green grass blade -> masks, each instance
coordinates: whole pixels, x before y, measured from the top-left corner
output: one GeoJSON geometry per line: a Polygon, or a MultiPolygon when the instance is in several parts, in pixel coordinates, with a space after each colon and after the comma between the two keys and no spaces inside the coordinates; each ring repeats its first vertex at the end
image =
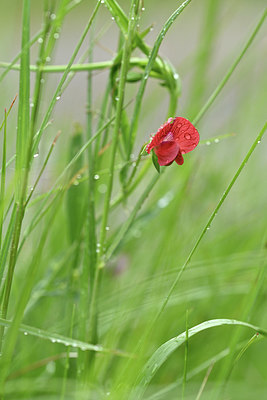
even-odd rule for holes
{"type": "MultiPolygon", "coordinates": [[[[137,400],[142,398],[146,388],[153,377],[162,365],[175,350],[183,344],[186,340],[186,332],[183,333],[173,338],[166,342],[158,348],[150,358],[141,372],[138,380],[137,387],[131,395],[130,399],[134,399],[137,400]]],[[[206,321],[189,329],[188,332],[188,339],[201,332],[211,328],[226,325],[238,325],[250,328],[256,332],[261,334],[267,338],[267,331],[263,329],[245,322],[235,320],[231,319],[216,319],[212,320],[206,321]]]]}
{"type": "Polygon", "coordinates": [[[70,68],[74,61],[91,26],[100,6],[100,2],[98,1],[88,22],[75,49],[66,68],[60,81],[56,89],[52,99],[49,105],[48,109],[42,122],[39,130],[36,135],[33,148],[32,154],[35,154],[39,144],[43,132],[49,120],[55,105],[61,95],[62,88],[67,78],[70,71],[70,68]]]}
{"type": "Polygon", "coordinates": [[[192,122],[195,126],[203,116],[219,94],[231,76],[241,60],[245,54],[252,43],[257,34],[264,22],[267,15],[267,7],[263,13],[263,14],[254,30],[252,34],[249,38],[247,42],[242,50],[232,65],[229,69],[225,76],[215,90],[211,95],[205,104],[193,120],[192,122]]]}
{"type": "Polygon", "coordinates": [[[6,140],[7,120],[7,113],[5,108],[5,118],[3,142],[2,159],[1,180],[0,201],[0,249],[1,251],[2,241],[2,235],[3,223],[4,211],[5,195],[5,191],[6,171],[6,140]]]}
{"type": "MultiPolygon", "coordinates": [[[[55,343],[62,344],[66,346],[70,346],[74,348],[77,348],[83,351],[89,350],[97,352],[110,353],[120,356],[125,357],[131,357],[131,355],[127,353],[117,350],[108,349],[100,345],[96,345],[85,342],[58,334],[54,333],[41,329],[24,324],[20,324],[19,329],[20,332],[28,334],[28,335],[37,337],[41,339],[51,341],[49,342],[55,343]]],[[[4,319],[0,318],[0,325],[9,328],[12,322],[4,319]]]]}

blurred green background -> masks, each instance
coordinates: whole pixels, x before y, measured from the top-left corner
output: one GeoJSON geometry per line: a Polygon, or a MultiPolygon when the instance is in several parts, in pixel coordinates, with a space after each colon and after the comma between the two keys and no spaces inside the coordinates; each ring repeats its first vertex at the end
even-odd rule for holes
{"type": "MultiPolygon", "coordinates": [[[[202,140],[228,134],[232,135],[215,143],[199,145],[195,151],[185,156],[185,164],[181,167],[174,165],[167,168],[158,185],[149,197],[132,228],[110,263],[103,277],[100,306],[100,342],[109,347],[117,347],[131,351],[158,309],[209,217],[266,120],[267,99],[266,48],[266,21],[219,97],[197,125],[202,140]]],[[[267,234],[266,194],[267,148],[265,138],[255,151],[203,240],[170,300],[168,307],[158,323],[151,341],[147,346],[148,356],[162,343],[185,330],[185,316],[188,309],[190,327],[209,319],[220,318],[243,319],[247,302],[260,270],[266,267],[267,234]]],[[[173,25],[163,41],[159,54],[174,65],[181,79],[182,91],[176,115],[193,119],[227,71],[249,37],[264,10],[265,1],[227,0],[193,0],[173,25]]],[[[69,313],[64,314],[68,285],[69,264],[64,256],[68,250],[68,211],[66,201],[58,214],[49,238],[39,270],[35,292],[56,267],[55,276],[46,287],[35,308],[26,315],[24,323],[67,335],[69,313]]],[[[86,72],[79,72],[56,105],[51,125],[47,129],[40,146],[31,177],[33,181],[57,132],[63,131],[37,191],[41,194],[49,190],[67,163],[69,144],[76,122],[84,129],[86,121],[86,72]]],[[[224,398],[229,399],[265,398],[267,390],[266,341],[261,342],[250,347],[235,367],[224,398]]],[[[156,80],[150,79],[146,88],[134,156],[138,155],[140,148],[166,119],[168,104],[168,93],[156,80]]],[[[63,64],[67,63],[96,2],[83,0],[65,19],[51,64],[63,64]]],[[[20,49],[22,0],[1,3],[0,30],[0,61],[10,62],[20,49]]],[[[221,327],[201,334],[190,341],[188,372],[228,346],[235,327],[221,327]]],[[[94,49],[94,61],[111,60],[116,52],[118,39],[118,29],[104,5],[98,15],[94,29],[96,35],[102,31],[94,49]]],[[[184,348],[180,348],[164,365],[157,374],[147,394],[152,396],[162,388],[170,388],[168,392],[153,398],[162,399],[179,398],[180,389],[171,390],[171,384],[178,382],[183,373],[184,348]]],[[[140,26],[140,30],[153,26],[146,39],[151,47],[164,22],[177,7],[178,1],[145,0],[140,26]]],[[[58,352],[59,346],[48,343],[40,344],[40,340],[21,337],[13,367],[15,371],[32,362],[58,352]]],[[[45,366],[18,378],[16,391],[10,380],[10,398],[23,398],[21,392],[30,390],[26,380],[35,377],[37,389],[45,382],[53,382],[55,389],[62,370],[61,364],[52,361],[45,366]],[[21,378],[23,390],[18,389],[21,378]]],[[[12,294],[16,297],[41,228],[37,227],[20,254],[12,294]]],[[[266,279],[246,318],[250,322],[262,327],[267,327],[266,279]]],[[[8,107],[18,90],[18,71],[10,71],[0,86],[0,105],[2,110],[8,107]]],[[[96,126],[101,101],[108,77],[108,71],[95,71],[93,77],[93,113],[96,126]]],[[[123,367],[123,361],[117,359],[110,373],[108,362],[99,356],[99,386],[108,387],[123,367]]],[[[128,205],[112,212],[109,225],[111,235],[127,217],[142,188],[129,199],[128,205]]],[[[50,73],[45,79],[45,88],[41,106],[41,115],[46,110],[60,76],[50,73]]],[[[8,157],[15,153],[16,123],[16,112],[12,110],[8,122],[8,157]]],[[[205,370],[191,378],[186,387],[186,398],[194,399],[207,370],[205,370]]],[[[32,36],[40,29],[42,18],[42,0],[32,2],[32,36]]],[[[213,367],[203,398],[211,398],[223,365],[219,363],[213,367]]],[[[101,174],[97,183],[98,199],[97,215],[101,215],[101,208],[106,187],[106,177],[101,174]]],[[[129,84],[126,101],[136,97],[136,85],[129,84]]],[[[31,64],[35,63],[38,50],[38,43],[31,50],[31,64]]],[[[240,334],[240,341],[250,338],[245,328],[240,334]]],[[[130,1],[119,1],[124,10],[128,12],[130,1]]],[[[31,207],[25,217],[25,227],[31,219],[31,207]]],[[[114,197],[119,189],[119,177],[115,183],[114,197]]],[[[10,180],[14,171],[14,164],[9,169],[10,180]]],[[[108,166],[104,159],[103,169],[108,166]]]]}

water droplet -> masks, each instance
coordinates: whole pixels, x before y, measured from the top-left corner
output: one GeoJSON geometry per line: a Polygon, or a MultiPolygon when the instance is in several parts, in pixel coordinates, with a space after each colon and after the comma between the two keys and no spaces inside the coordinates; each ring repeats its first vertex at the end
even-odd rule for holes
{"type": "Polygon", "coordinates": [[[43,38],[41,37],[38,38],[38,43],[41,44],[43,43],[43,38]]]}
{"type": "Polygon", "coordinates": [[[258,140],[257,144],[258,142],[258,144],[261,143],[261,140],[258,140]]]}
{"type": "Polygon", "coordinates": [[[134,20],[134,17],[131,17],[131,20],[134,20]]]}
{"type": "Polygon", "coordinates": [[[100,251],[100,249],[96,249],[96,253],[99,253],[100,251]]]}
{"type": "Polygon", "coordinates": [[[133,159],[135,158],[135,156],[132,152],[132,154],[130,154],[130,158],[133,159]]]}
{"type": "Polygon", "coordinates": [[[56,100],[59,100],[61,97],[59,94],[56,98],[56,100]]]}
{"type": "Polygon", "coordinates": [[[101,0],[102,5],[104,2],[104,0],[101,0]]]}
{"type": "Polygon", "coordinates": [[[107,226],[105,227],[106,231],[109,231],[111,229],[109,228],[111,227],[107,226]]]}
{"type": "Polygon", "coordinates": [[[115,20],[115,19],[112,15],[111,20],[115,20]]]}
{"type": "Polygon", "coordinates": [[[209,226],[205,229],[208,230],[210,229],[210,226],[209,226]]]}
{"type": "Polygon", "coordinates": [[[206,145],[210,145],[211,143],[212,142],[208,141],[207,140],[206,145]]]}
{"type": "Polygon", "coordinates": [[[45,80],[44,78],[41,78],[40,83],[43,84],[44,84],[45,80]]]}
{"type": "Polygon", "coordinates": [[[28,332],[25,331],[24,334],[26,337],[28,334],[28,332]]]}
{"type": "Polygon", "coordinates": [[[55,13],[51,14],[50,18],[52,19],[50,20],[55,20],[56,19],[56,15],[54,14],[55,13]]]}
{"type": "Polygon", "coordinates": [[[145,7],[143,7],[142,6],[141,11],[145,11],[145,7]]]}
{"type": "Polygon", "coordinates": [[[74,186],[78,186],[79,184],[79,182],[77,178],[73,183],[74,186]]]}
{"type": "Polygon", "coordinates": [[[185,134],[185,138],[188,140],[192,139],[191,138],[191,135],[189,134],[185,134]]]}
{"type": "Polygon", "coordinates": [[[176,73],[175,72],[173,76],[175,80],[178,80],[179,79],[179,75],[176,73]]]}
{"type": "Polygon", "coordinates": [[[219,139],[217,137],[214,141],[215,143],[219,143],[219,139]]]}
{"type": "Polygon", "coordinates": [[[59,33],[55,32],[57,33],[54,33],[54,39],[58,39],[59,37],[59,33]]]}
{"type": "Polygon", "coordinates": [[[51,61],[51,57],[47,56],[46,58],[46,62],[50,62],[51,61]]]}
{"type": "Polygon", "coordinates": [[[153,31],[155,29],[152,27],[150,27],[150,31],[153,31]]]}
{"type": "Polygon", "coordinates": [[[101,177],[97,174],[94,175],[94,180],[97,180],[101,177]]]}
{"type": "Polygon", "coordinates": [[[51,342],[54,343],[57,341],[55,339],[51,339],[51,342]]]}
{"type": "Polygon", "coordinates": [[[101,247],[101,244],[99,243],[98,242],[96,246],[99,248],[101,247]]]}
{"type": "Polygon", "coordinates": [[[33,108],[34,107],[34,103],[32,101],[30,104],[30,108],[33,108]]]}
{"type": "Polygon", "coordinates": [[[37,158],[39,156],[39,152],[37,152],[32,156],[35,158],[37,158]]]}
{"type": "Polygon", "coordinates": [[[116,96],[115,99],[115,101],[118,101],[119,99],[120,98],[116,96]]]}

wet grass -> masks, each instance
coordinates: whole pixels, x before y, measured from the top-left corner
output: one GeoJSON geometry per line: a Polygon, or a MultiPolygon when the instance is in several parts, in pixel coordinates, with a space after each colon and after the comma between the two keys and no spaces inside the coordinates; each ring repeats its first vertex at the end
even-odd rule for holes
{"type": "MultiPolygon", "coordinates": [[[[159,20],[164,15],[165,20],[151,29],[153,9],[139,0],[118,3],[114,0],[93,2],[65,0],[54,2],[46,1],[37,10],[30,0],[24,0],[19,12],[21,16],[21,44],[19,53],[0,61],[1,104],[3,109],[1,126],[0,271],[0,346],[0,392],[3,399],[31,398],[56,399],[149,399],[250,398],[254,396],[263,397],[266,390],[265,354],[266,350],[265,276],[266,262],[266,161],[264,135],[267,127],[265,90],[266,84],[262,55],[266,10],[260,1],[253,7],[207,0],[201,4],[188,0],[175,5],[158,3],[159,20]],[[184,166],[172,165],[156,172],[150,156],[143,154],[143,146],[169,116],[189,117],[199,130],[201,142],[192,153],[186,154],[184,166]],[[234,44],[224,37],[230,25],[253,13],[253,24],[242,31],[242,39],[235,41],[236,29],[230,29],[234,44]],[[188,53],[179,62],[170,50],[192,22],[197,20],[195,45],[189,36],[180,43],[179,56],[188,53]],[[74,22],[80,14],[80,36],[74,35],[73,43],[68,43],[68,21],[74,22]],[[58,63],[57,59],[68,55],[67,61],[58,63]],[[218,51],[223,42],[223,60],[218,51]],[[77,95],[76,85],[84,92],[77,95]]],[[[1,54],[9,53],[7,38],[1,54]]]]}

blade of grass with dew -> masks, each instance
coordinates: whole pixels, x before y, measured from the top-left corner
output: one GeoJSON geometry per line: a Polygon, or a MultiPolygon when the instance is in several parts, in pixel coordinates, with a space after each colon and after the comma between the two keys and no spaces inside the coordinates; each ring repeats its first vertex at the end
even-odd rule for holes
{"type": "MultiPolygon", "coordinates": [[[[80,282],[81,288],[80,304],[81,316],[79,328],[80,330],[80,337],[87,341],[94,343],[98,343],[97,322],[92,325],[87,325],[90,309],[90,305],[92,296],[93,288],[97,265],[97,235],[96,228],[95,205],[95,163],[93,143],[87,148],[88,172],[87,192],[85,233],[86,241],[84,248],[84,259],[80,282]]],[[[87,118],[86,139],[91,140],[93,133],[93,79],[92,72],[88,70],[87,79],[87,118]]],[[[88,379],[93,366],[95,353],[91,352],[80,353],[78,359],[78,369],[81,381],[84,385],[88,379]]],[[[93,62],[93,52],[94,26],[90,33],[88,61],[93,62]]]]}
{"type": "Polygon", "coordinates": [[[61,93],[63,85],[65,82],[70,71],[70,68],[74,61],[91,26],[100,6],[100,2],[98,1],[89,20],[73,53],[67,66],[59,83],[51,100],[47,111],[44,117],[39,130],[35,136],[34,144],[32,153],[35,154],[35,152],[38,147],[44,129],[48,122],[53,110],[56,103],[59,99],[62,93],[61,93]]]}
{"type": "MultiPolygon", "coordinates": [[[[15,266],[18,246],[21,228],[24,212],[24,208],[23,206],[27,183],[28,170],[27,159],[27,153],[29,141],[30,111],[29,96],[30,98],[30,73],[29,69],[30,61],[29,47],[26,45],[29,41],[30,17],[30,0],[24,0],[23,5],[22,39],[21,48],[22,48],[21,61],[19,97],[18,123],[16,147],[15,187],[14,193],[15,199],[14,207],[16,210],[16,215],[13,233],[11,248],[4,295],[2,306],[2,317],[6,318],[7,314],[10,294],[15,266]]],[[[1,326],[0,333],[0,350],[1,352],[2,341],[4,330],[1,326]]]]}
{"type": "MultiPolygon", "coordinates": [[[[19,324],[19,332],[25,333],[25,332],[29,335],[34,336],[43,340],[47,340],[53,343],[57,343],[61,344],[75,348],[78,348],[84,351],[89,350],[98,352],[109,353],[128,358],[134,356],[127,353],[119,350],[113,349],[108,349],[100,345],[95,345],[75,339],[58,334],[54,333],[38,328],[23,324],[19,324]]],[[[10,329],[12,323],[11,321],[0,318],[0,325],[10,329]]]]}
{"type": "Polygon", "coordinates": [[[119,132],[124,99],[124,92],[126,83],[126,79],[132,48],[132,43],[137,22],[137,15],[139,8],[139,0],[132,0],[130,11],[130,22],[128,26],[128,33],[124,43],[120,78],[118,92],[118,97],[112,142],[111,148],[110,171],[109,179],[107,185],[107,190],[104,202],[103,214],[101,224],[100,232],[99,249],[96,271],[94,280],[89,313],[89,322],[88,322],[92,332],[94,332],[94,325],[96,322],[96,312],[101,271],[103,267],[104,248],[106,243],[106,229],[110,208],[110,203],[113,185],[115,161],[116,156],[119,132]]]}
{"type": "MultiPolygon", "coordinates": [[[[87,141],[67,165],[57,179],[53,186],[50,190],[45,196],[44,200],[40,207],[40,208],[33,218],[32,221],[24,233],[23,238],[22,238],[19,251],[20,251],[28,236],[34,228],[46,213],[53,203],[54,200],[51,200],[50,204],[44,209],[45,205],[49,201],[51,196],[58,193],[61,189],[61,187],[56,190],[57,185],[60,183],[67,173],[82,155],[88,147],[103,131],[107,127],[114,121],[115,117],[114,116],[103,125],[92,138],[87,141]]],[[[30,203],[28,206],[32,205],[30,203]]]]}
{"type": "Polygon", "coordinates": [[[28,197],[25,203],[25,208],[26,208],[39,182],[47,165],[51,155],[54,149],[58,138],[61,133],[62,132],[58,132],[58,133],[54,139],[49,149],[48,153],[46,157],[39,173],[36,179],[28,197]]]}
{"type": "MultiPolygon", "coordinates": [[[[166,342],[158,348],[150,358],[141,372],[137,382],[137,387],[132,392],[129,398],[137,400],[142,398],[147,386],[153,377],[162,365],[174,351],[184,343],[186,339],[186,332],[183,333],[173,338],[166,342]]],[[[235,320],[231,319],[216,319],[212,320],[206,321],[189,329],[188,332],[188,339],[201,332],[211,328],[226,325],[238,325],[242,326],[247,327],[264,336],[267,337],[267,331],[263,329],[245,322],[235,320]]]]}

